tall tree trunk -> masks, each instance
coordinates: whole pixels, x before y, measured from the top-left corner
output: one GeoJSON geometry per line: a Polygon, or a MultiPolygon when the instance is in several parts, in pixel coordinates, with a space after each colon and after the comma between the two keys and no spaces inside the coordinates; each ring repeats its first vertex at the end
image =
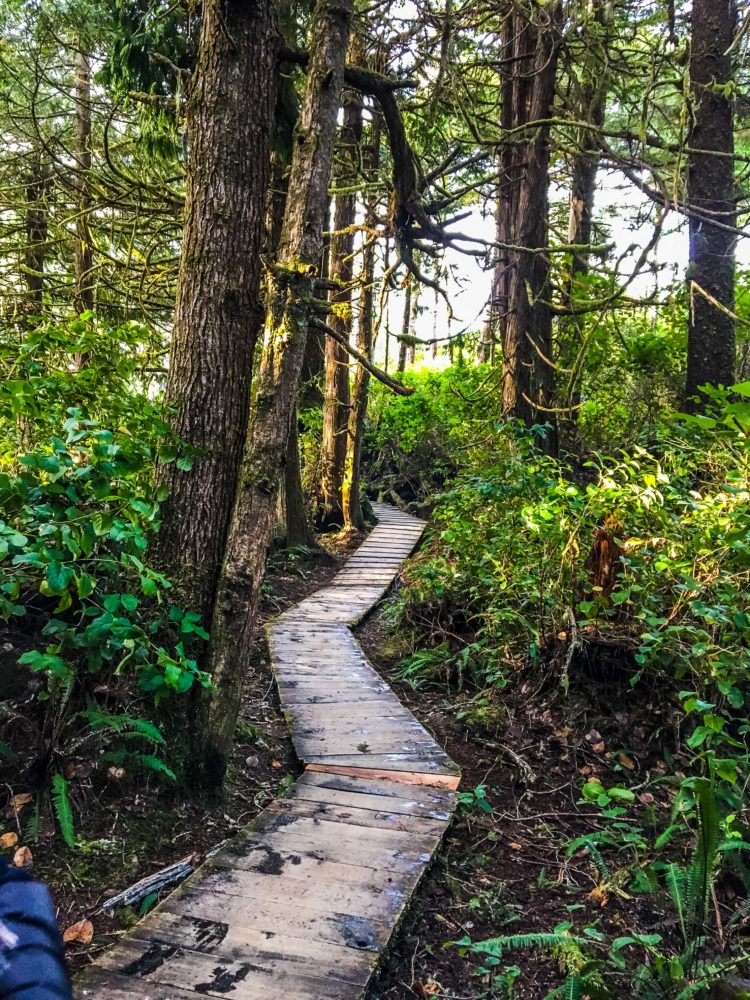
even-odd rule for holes
{"type": "Polygon", "coordinates": [[[414,366],[416,355],[416,344],[414,338],[416,335],[417,324],[419,316],[419,300],[422,287],[421,283],[414,280],[411,297],[411,308],[410,333],[412,338],[407,347],[407,364],[414,366]]]}
{"type": "MultiPolygon", "coordinates": [[[[370,379],[370,374],[359,364],[355,371],[351,395],[348,429],[348,444],[344,494],[345,524],[350,527],[362,531],[366,526],[361,499],[361,461],[370,379]]],[[[374,309],[375,243],[367,239],[363,252],[357,347],[366,357],[372,358],[374,347],[373,314],[374,309]]],[[[382,131],[382,117],[378,109],[372,109],[371,141],[363,153],[367,179],[377,178],[380,158],[380,147],[382,131]]],[[[365,230],[368,235],[376,228],[378,195],[372,194],[367,201],[365,216],[365,230]]]]}
{"type": "MultiPolygon", "coordinates": [[[[583,126],[578,130],[576,151],[571,160],[571,184],[569,208],[568,243],[579,248],[571,252],[563,295],[566,305],[574,304],[577,287],[589,271],[589,251],[585,248],[591,245],[596,181],[601,157],[599,134],[605,122],[606,103],[610,79],[607,70],[608,39],[601,31],[611,21],[612,9],[608,0],[590,0],[590,11],[595,29],[586,40],[579,95],[579,119],[594,128],[583,126]]],[[[560,403],[571,408],[561,414],[560,434],[567,448],[578,453],[580,449],[577,420],[580,397],[580,373],[585,360],[585,355],[580,318],[574,315],[561,318],[558,328],[558,353],[565,368],[572,370],[568,391],[560,403]]]]}
{"type": "Polygon", "coordinates": [[[27,296],[24,307],[27,323],[31,323],[33,318],[42,317],[44,310],[44,288],[46,248],[48,236],[48,214],[47,197],[49,182],[41,156],[37,155],[34,159],[26,185],[26,197],[25,220],[26,236],[24,248],[24,272],[27,288],[27,296]]]}
{"type": "Polygon", "coordinates": [[[248,435],[213,616],[210,667],[212,682],[203,756],[210,775],[219,783],[223,778],[240,704],[243,680],[248,667],[258,601],[272,529],[277,492],[284,465],[290,422],[293,417],[308,328],[313,320],[315,276],[322,247],[322,234],[328,200],[336,120],[340,103],[353,0],[318,0],[313,13],[309,65],[300,116],[296,126],[285,218],[277,262],[269,278],[265,338],[251,427],[248,435]]]}
{"type": "Polygon", "coordinates": [[[166,399],[174,433],[194,451],[193,469],[186,473],[173,462],[158,465],[158,481],[171,491],[163,507],[163,525],[158,537],[158,556],[163,567],[177,581],[180,599],[207,619],[210,615],[231,513],[247,425],[253,353],[263,314],[260,287],[264,221],[277,76],[278,35],[274,1],[210,0],[204,3],[198,63],[188,109],[189,161],[186,212],[166,399]]]}
{"type": "MultiPolygon", "coordinates": [[[[291,422],[286,448],[285,473],[279,489],[277,519],[285,526],[284,540],[287,547],[302,545],[312,547],[317,544],[312,530],[308,522],[301,478],[298,426],[296,416],[291,422]]],[[[288,178],[284,163],[277,152],[272,157],[272,167],[269,191],[266,231],[267,256],[273,260],[277,254],[282,234],[288,190],[288,178]]]]}
{"type": "MultiPolygon", "coordinates": [[[[346,190],[336,195],[331,250],[331,280],[339,285],[330,295],[332,306],[328,324],[348,339],[351,335],[354,232],[356,217],[356,193],[352,190],[356,182],[358,153],[362,132],[362,99],[359,93],[350,91],[345,104],[340,140],[341,167],[338,172],[337,184],[346,190]]],[[[350,401],[350,381],[349,358],[345,348],[331,338],[327,338],[325,350],[325,370],[326,374],[321,461],[321,484],[322,506],[319,523],[324,529],[344,524],[344,501],[343,494],[347,449],[347,435],[350,401]]]]}
{"type": "Polygon", "coordinates": [[[402,324],[401,337],[399,341],[399,351],[397,365],[397,370],[400,374],[405,371],[407,358],[408,340],[411,329],[411,309],[412,287],[411,277],[407,275],[404,303],[404,308],[402,324]]]}
{"type": "Polygon", "coordinates": [[[90,195],[90,177],[92,165],[91,69],[89,56],[78,50],[75,57],[75,128],[76,184],[78,195],[74,265],[75,288],[74,307],[77,314],[94,310],[93,256],[90,227],[91,200],[90,195]]]}
{"type": "MultiPolygon", "coordinates": [[[[506,72],[512,72],[511,128],[516,129],[511,150],[505,149],[506,164],[503,178],[510,204],[509,220],[510,243],[536,252],[548,245],[549,127],[539,123],[549,119],[554,97],[559,47],[560,4],[556,1],[527,14],[516,12],[506,18],[504,53],[506,72]]],[[[552,454],[557,448],[554,415],[548,411],[553,402],[554,370],[550,363],[552,355],[552,313],[547,301],[551,297],[549,260],[545,253],[508,251],[510,275],[507,317],[503,334],[503,408],[506,415],[520,419],[528,426],[544,423],[553,424],[545,440],[545,448],[552,454]]]]}
{"type": "Polygon", "coordinates": [[[704,384],[729,386],[733,383],[735,363],[734,284],[735,280],[735,234],[713,222],[729,227],[737,225],[734,180],[733,102],[729,87],[732,80],[731,47],[734,34],[736,15],[734,0],[693,0],[690,70],[692,125],[689,136],[688,187],[690,260],[688,274],[690,302],[686,391],[687,398],[698,397],[698,408],[706,401],[698,391],[704,384]]]}
{"type": "Polygon", "coordinates": [[[316,547],[317,543],[308,520],[304,495],[301,482],[301,466],[299,448],[298,422],[295,410],[290,426],[286,449],[283,490],[285,501],[286,544],[288,547],[297,546],[316,547]]]}
{"type": "MultiPolygon", "coordinates": [[[[507,308],[507,295],[505,289],[507,270],[507,254],[500,244],[509,242],[506,227],[508,219],[508,213],[503,202],[502,192],[508,197],[507,184],[503,184],[504,176],[504,162],[501,156],[500,165],[500,182],[495,214],[495,233],[498,246],[495,252],[495,260],[492,273],[489,305],[479,344],[478,357],[481,362],[488,363],[494,362],[496,344],[500,336],[501,320],[505,315],[507,308]]],[[[511,127],[504,122],[509,110],[505,104],[505,88],[510,77],[508,74],[504,82],[501,126],[505,128],[511,127]]]]}

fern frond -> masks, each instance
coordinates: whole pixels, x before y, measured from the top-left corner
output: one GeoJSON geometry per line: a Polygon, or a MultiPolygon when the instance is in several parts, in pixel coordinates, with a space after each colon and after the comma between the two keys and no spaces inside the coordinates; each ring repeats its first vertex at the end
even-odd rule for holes
{"type": "Polygon", "coordinates": [[[75,673],[73,671],[63,679],[61,688],[59,705],[58,710],[61,716],[69,702],[73,692],[77,678],[75,673]]]}
{"type": "Polygon", "coordinates": [[[572,840],[566,845],[565,852],[566,858],[569,858],[573,853],[583,847],[588,847],[591,843],[612,846],[616,846],[617,842],[612,835],[605,831],[597,831],[580,836],[572,840]]]}
{"type": "Polygon", "coordinates": [[[133,755],[134,762],[147,769],[163,775],[171,780],[176,781],[176,776],[172,769],[162,760],[152,755],[139,753],[133,755]]]}
{"type": "Polygon", "coordinates": [[[718,847],[718,852],[721,854],[728,854],[743,851],[750,851],[750,842],[732,839],[728,839],[720,843],[718,847]]]}
{"type": "Polygon", "coordinates": [[[24,838],[27,842],[33,843],[38,840],[40,815],[40,797],[37,796],[33,810],[26,823],[24,838]]]}
{"type": "Polygon", "coordinates": [[[146,754],[127,750],[122,748],[103,754],[101,758],[103,762],[121,766],[129,763],[163,775],[171,780],[176,781],[176,775],[162,759],[150,754],[146,754]]]}
{"type": "Polygon", "coordinates": [[[672,824],[665,829],[656,839],[654,843],[655,852],[661,850],[676,834],[685,832],[685,825],[680,825],[672,824]]]}
{"type": "Polygon", "coordinates": [[[594,842],[587,838],[587,845],[590,858],[594,864],[602,880],[610,884],[613,882],[612,873],[598,848],[594,842]]]}
{"type": "Polygon", "coordinates": [[[538,948],[547,949],[574,944],[585,946],[592,944],[591,940],[584,937],[552,932],[532,933],[501,936],[473,943],[467,949],[474,953],[490,955],[502,959],[503,950],[528,949],[538,948]]]}
{"type": "Polygon", "coordinates": [[[562,984],[549,993],[545,995],[544,1000],[583,1000],[587,990],[587,984],[580,975],[574,974],[568,976],[562,984]]]}
{"type": "Polygon", "coordinates": [[[734,924],[750,915],[750,900],[746,900],[729,918],[726,924],[727,929],[734,924]]]}
{"type": "Polygon", "coordinates": [[[709,907],[720,838],[720,818],[712,783],[707,779],[703,778],[696,781],[695,790],[698,804],[699,822],[698,840],[687,870],[687,903],[691,937],[703,927],[709,907]]]}
{"type": "Polygon", "coordinates": [[[75,835],[74,818],[68,790],[68,783],[61,774],[55,773],[52,778],[51,796],[61,835],[67,846],[75,847],[75,835]]]}
{"type": "Polygon", "coordinates": [[[136,734],[148,741],[153,743],[164,744],[164,738],[159,729],[148,720],[124,713],[114,714],[99,710],[90,709],[80,713],[95,730],[109,730],[117,734],[122,735],[129,733],[136,734]]]}
{"type": "Polygon", "coordinates": [[[683,938],[687,940],[688,936],[687,921],[688,905],[686,881],[686,873],[674,863],[670,863],[665,870],[665,882],[677,914],[683,938]]]}

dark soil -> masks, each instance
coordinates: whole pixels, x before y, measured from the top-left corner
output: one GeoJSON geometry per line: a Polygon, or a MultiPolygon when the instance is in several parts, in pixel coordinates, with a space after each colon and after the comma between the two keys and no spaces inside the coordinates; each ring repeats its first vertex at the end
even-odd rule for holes
{"type": "MultiPolygon", "coordinates": [[[[49,884],[58,909],[58,920],[63,931],[85,918],[93,923],[95,937],[90,946],[70,944],[69,957],[74,970],[104,950],[139,916],[134,910],[118,910],[110,917],[101,908],[106,899],[170,864],[192,856],[195,863],[236,832],[266,806],[298,772],[298,765],[278,704],[264,642],[259,638],[248,674],[234,748],[222,796],[193,795],[184,787],[172,787],[162,779],[123,775],[105,780],[95,762],[78,762],[70,774],[71,795],[76,815],[77,848],[67,849],[55,828],[48,800],[43,799],[38,836],[32,843],[27,836],[29,816],[36,806],[25,785],[12,779],[4,788],[4,820],[0,833],[16,833],[19,841],[4,852],[10,860],[20,845],[31,848],[33,874],[49,884]],[[21,815],[14,811],[14,796],[21,815]]],[[[271,557],[263,589],[262,620],[267,620],[327,583],[359,539],[341,537],[323,540],[327,548],[312,556],[278,553],[271,557]]],[[[9,679],[0,709],[22,712],[24,699],[34,695],[14,676],[9,679]]],[[[15,661],[21,649],[19,637],[0,636],[0,654],[15,661]]]]}
{"type": "MultiPolygon", "coordinates": [[[[628,930],[652,931],[658,919],[651,896],[631,896],[618,883],[617,859],[612,886],[603,881],[584,848],[567,857],[565,847],[573,839],[603,827],[597,810],[580,802],[580,790],[587,778],[597,778],[608,787],[620,782],[635,789],[665,770],[662,745],[672,743],[669,701],[631,689],[624,669],[610,671],[608,680],[597,679],[575,666],[571,671],[569,695],[561,694],[558,650],[548,649],[547,676],[530,681],[530,671],[518,672],[505,689],[492,695],[451,691],[443,678],[417,692],[397,679],[396,656],[388,656],[389,636],[382,614],[369,618],[358,634],[367,654],[403,700],[462,768],[462,793],[485,785],[491,813],[473,804],[460,805],[435,864],[423,881],[371,987],[368,1000],[398,1000],[417,997],[502,998],[510,996],[501,971],[508,967],[515,981],[513,997],[539,999],[563,980],[555,960],[527,951],[508,952],[494,978],[477,971],[480,960],[447,943],[467,937],[477,942],[502,934],[550,931],[560,922],[573,920],[579,930],[588,923],[616,936],[628,930]]],[[[673,793],[666,783],[654,794],[644,792],[628,816],[649,830],[654,822],[662,829],[667,826],[673,793]]],[[[621,865],[633,860],[632,855],[623,855],[621,865]]]]}

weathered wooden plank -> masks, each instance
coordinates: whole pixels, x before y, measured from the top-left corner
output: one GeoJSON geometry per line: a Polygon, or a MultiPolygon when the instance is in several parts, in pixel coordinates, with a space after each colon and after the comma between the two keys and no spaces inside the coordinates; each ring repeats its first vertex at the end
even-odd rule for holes
{"type": "Polygon", "coordinates": [[[371,778],[358,771],[354,776],[335,772],[322,771],[311,767],[307,769],[292,787],[292,791],[312,786],[334,791],[338,790],[378,797],[392,798],[397,797],[431,808],[451,808],[455,797],[451,791],[414,782],[402,781],[392,773],[371,778]]]}
{"type": "Polygon", "coordinates": [[[457,768],[455,773],[436,773],[402,770],[391,767],[385,769],[373,767],[364,768],[342,764],[337,764],[322,759],[307,763],[305,774],[313,773],[321,773],[344,777],[368,778],[376,780],[385,779],[411,786],[418,786],[455,790],[460,782],[460,773],[457,768]]]}
{"type": "Polygon", "coordinates": [[[394,875],[390,883],[385,883],[373,869],[362,869],[370,874],[369,880],[358,883],[339,883],[326,879],[293,880],[236,868],[214,868],[204,874],[197,892],[220,893],[253,902],[247,905],[251,913],[255,902],[265,905],[272,903],[316,912],[325,915],[341,913],[377,921],[387,924],[391,923],[406,901],[408,886],[402,887],[394,875]]]}
{"type": "MultiPolygon", "coordinates": [[[[408,816],[417,816],[446,821],[450,819],[452,803],[448,797],[431,796],[432,801],[419,801],[414,798],[395,794],[389,790],[384,793],[373,792],[370,787],[357,787],[356,779],[349,779],[352,784],[348,787],[336,787],[336,782],[316,783],[299,779],[287,793],[287,797],[306,801],[333,805],[343,809],[354,807],[381,812],[402,814],[408,816]]],[[[394,783],[392,787],[402,788],[394,783]]]]}
{"type": "Polygon", "coordinates": [[[150,988],[154,984],[188,990],[198,995],[225,998],[229,993],[234,1000],[286,1000],[290,997],[321,998],[328,1000],[344,1000],[351,995],[351,986],[340,979],[293,974],[245,960],[233,961],[157,941],[146,941],[129,938],[123,941],[119,948],[105,956],[101,967],[110,969],[113,974],[150,988]]]}
{"type": "Polygon", "coordinates": [[[155,941],[213,955],[229,961],[249,961],[266,969],[296,975],[313,975],[317,978],[333,978],[356,984],[364,984],[371,973],[375,959],[373,953],[350,948],[346,946],[276,933],[265,932],[251,926],[223,921],[212,921],[158,910],[147,923],[135,927],[128,937],[132,940],[155,941]]]}
{"type": "MultiPolygon", "coordinates": [[[[420,832],[399,830],[395,823],[385,830],[378,827],[349,824],[322,815],[312,816],[304,815],[304,810],[278,810],[269,808],[260,815],[254,825],[254,831],[268,841],[280,836],[282,847],[286,839],[311,837],[310,843],[315,843],[321,855],[327,859],[371,866],[371,862],[366,856],[368,851],[376,848],[396,854],[406,859],[424,855],[425,851],[432,851],[440,839],[443,830],[437,830],[433,821],[425,821],[425,829],[420,832]]],[[[193,884],[198,876],[194,875],[186,881],[185,885],[193,884]]]]}
{"type": "Polygon", "coordinates": [[[380,809],[362,807],[350,804],[341,804],[293,797],[275,800],[267,810],[285,815],[305,816],[314,820],[324,820],[342,824],[419,834],[431,834],[439,838],[446,826],[443,820],[420,815],[410,815],[388,809],[382,805],[380,809]]]}
{"type": "Polygon", "coordinates": [[[208,920],[253,927],[270,936],[282,929],[285,935],[352,948],[361,951],[377,952],[381,950],[393,929],[390,924],[351,914],[323,912],[296,905],[293,898],[283,903],[218,893],[180,891],[164,903],[160,910],[179,915],[193,916],[208,920]]]}
{"type": "Polygon", "coordinates": [[[423,773],[456,775],[460,773],[456,764],[443,752],[434,751],[424,752],[410,752],[354,754],[310,754],[305,757],[306,764],[325,764],[342,768],[388,771],[392,770],[409,773],[423,773]]]}
{"type": "Polygon", "coordinates": [[[76,1000],[150,1000],[200,1000],[200,994],[190,991],[157,983],[150,983],[104,971],[97,965],[78,976],[76,980],[74,994],[76,1000]]]}
{"type": "MultiPolygon", "coordinates": [[[[337,848],[335,858],[330,858],[310,836],[308,831],[287,830],[283,838],[270,836],[265,838],[260,834],[239,835],[210,860],[212,865],[241,868],[250,871],[284,871],[289,879],[303,880],[315,871],[322,878],[330,877],[340,882],[359,881],[361,867],[385,873],[386,881],[396,877],[417,876],[421,873],[424,863],[423,853],[406,854],[402,848],[383,848],[373,845],[366,853],[361,840],[344,842],[337,848]]],[[[327,853],[331,853],[330,844],[327,853]]]]}
{"type": "Polygon", "coordinates": [[[374,877],[374,871],[385,871],[385,879],[389,884],[395,880],[404,885],[413,884],[419,873],[419,868],[416,864],[398,871],[387,869],[376,869],[371,866],[329,860],[320,856],[320,852],[312,853],[300,850],[280,848],[279,842],[272,838],[266,843],[256,837],[238,844],[233,841],[211,858],[208,864],[211,868],[228,868],[266,874],[270,872],[284,875],[285,880],[305,882],[312,880],[318,882],[327,880],[355,885],[359,885],[374,877]]]}

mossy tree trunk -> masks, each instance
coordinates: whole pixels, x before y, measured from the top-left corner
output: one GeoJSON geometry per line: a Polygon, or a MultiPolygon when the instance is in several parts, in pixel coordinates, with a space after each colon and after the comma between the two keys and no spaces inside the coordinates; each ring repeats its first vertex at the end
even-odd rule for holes
{"type": "Polygon", "coordinates": [[[186,212],[166,398],[167,409],[174,433],[193,450],[193,470],[185,471],[173,462],[159,464],[157,478],[171,492],[163,507],[163,525],[158,538],[158,557],[163,568],[177,582],[179,599],[209,621],[228,530],[247,425],[253,354],[263,317],[260,289],[265,207],[270,167],[270,151],[277,82],[277,54],[280,44],[274,0],[208,0],[204,3],[198,62],[188,108],[189,155],[186,212]]]}
{"type": "Polygon", "coordinates": [[[204,762],[214,782],[222,782],[239,710],[244,676],[248,670],[259,595],[272,531],[278,490],[284,469],[290,425],[293,418],[308,329],[315,310],[314,291],[328,197],[337,114],[339,110],[352,12],[352,0],[318,0],[312,18],[309,65],[301,110],[295,130],[286,211],[277,261],[268,276],[266,329],[254,409],[245,448],[211,626],[210,668],[212,681],[204,746],[204,762]]]}
{"type": "MultiPolygon", "coordinates": [[[[337,185],[344,190],[336,195],[331,253],[331,280],[339,286],[330,293],[332,308],[328,323],[348,340],[352,330],[352,300],[354,233],[356,217],[356,184],[359,145],[362,133],[362,98],[358,92],[350,91],[345,102],[339,146],[340,167],[337,172],[337,185]]],[[[347,435],[350,406],[350,380],[349,357],[344,347],[331,338],[327,338],[325,349],[325,387],[321,463],[321,508],[319,519],[321,528],[341,527],[344,522],[344,500],[343,495],[347,448],[347,435]]]]}
{"type": "MultiPolygon", "coordinates": [[[[344,513],[346,526],[363,531],[366,526],[361,500],[361,459],[370,380],[370,373],[361,365],[357,365],[354,376],[348,422],[346,470],[344,480],[344,513]]],[[[375,247],[373,240],[367,240],[363,250],[357,346],[366,357],[372,358],[374,347],[373,315],[374,307],[375,247]]],[[[363,162],[368,180],[378,177],[382,128],[382,116],[375,107],[372,112],[370,139],[363,152],[363,162]]],[[[369,233],[374,230],[377,223],[377,195],[371,195],[366,203],[365,220],[365,231],[369,233]]]]}

